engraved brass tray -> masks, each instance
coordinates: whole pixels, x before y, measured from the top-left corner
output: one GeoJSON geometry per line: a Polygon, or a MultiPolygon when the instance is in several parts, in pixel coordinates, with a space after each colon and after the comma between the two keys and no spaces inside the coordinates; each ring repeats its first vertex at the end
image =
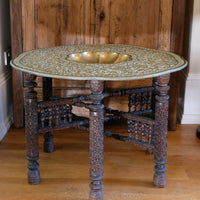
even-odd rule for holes
{"type": "Polygon", "coordinates": [[[153,77],[177,71],[185,67],[188,63],[178,55],[168,52],[129,45],[117,44],[105,44],[103,45],[76,45],[55,47],[35,50],[26,52],[14,59],[11,63],[12,66],[17,69],[25,72],[29,72],[36,75],[48,77],[68,79],[85,80],[132,80],[153,77]]]}

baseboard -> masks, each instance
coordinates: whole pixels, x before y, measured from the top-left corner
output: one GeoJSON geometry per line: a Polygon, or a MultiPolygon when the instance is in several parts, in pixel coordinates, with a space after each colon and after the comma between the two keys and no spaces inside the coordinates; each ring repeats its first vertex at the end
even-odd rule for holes
{"type": "Polygon", "coordinates": [[[178,114],[178,119],[180,120],[181,124],[200,124],[200,113],[196,113],[199,109],[199,95],[200,97],[199,90],[200,78],[200,74],[189,74],[187,78],[186,84],[185,99],[184,111],[182,113],[181,110],[178,114]]]}
{"type": "Polygon", "coordinates": [[[13,118],[12,114],[6,118],[0,125],[0,142],[2,140],[8,131],[11,126],[13,122],[13,118]]]}
{"type": "MultiPolygon", "coordinates": [[[[200,74],[189,74],[186,83],[185,93],[184,104],[183,113],[181,121],[181,124],[200,124],[200,105],[199,101],[200,97],[199,87],[200,83],[200,74]]],[[[180,112],[179,114],[181,114],[180,112]]],[[[180,118],[180,115],[179,116],[180,118]]]]}
{"type": "Polygon", "coordinates": [[[10,127],[13,121],[12,112],[12,84],[11,69],[9,68],[5,68],[5,69],[0,71],[0,108],[1,112],[0,121],[0,142],[6,134],[10,127]]]}
{"type": "Polygon", "coordinates": [[[3,69],[5,70],[0,71],[0,87],[5,84],[8,80],[10,80],[12,76],[11,69],[9,68],[7,69],[3,69]]]}
{"type": "Polygon", "coordinates": [[[187,79],[192,80],[200,80],[200,74],[190,74],[189,72],[187,79]]]}
{"type": "Polygon", "coordinates": [[[199,124],[200,126],[200,114],[184,114],[181,121],[181,124],[199,124]]]}

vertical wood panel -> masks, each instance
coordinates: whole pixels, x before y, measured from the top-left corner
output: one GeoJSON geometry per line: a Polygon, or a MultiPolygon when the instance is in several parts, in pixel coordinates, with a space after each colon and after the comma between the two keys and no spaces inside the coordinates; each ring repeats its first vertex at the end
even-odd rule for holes
{"type": "MultiPolygon", "coordinates": [[[[190,36],[190,32],[192,24],[193,13],[194,5],[194,0],[187,1],[185,0],[185,19],[184,24],[185,24],[183,33],[183,40],[181,45],[183,45],[182,49],[182,53],[184,58],[189,61],[189,48],[190,36]]],[[[178,107],[179,121],[181,121],[183,112],[184,110],[184,104],[185,90],[186,82],[189,71],[189,67],[185,68],[179,73],[180,80],[179,83],[179,92],[178,107]]],[[[179,16],[184,14],[181,11],[181,7],[179,10],[179,16]]],[[[176,34],[175,29],[173,32],[174,36],[173,38],[176,38],[176,34]]],[[[173,44],[172,48],[174,49],[176,48],[176,51],[179,52],[179,51],[173,44]]],[[[178,4],[178,2],[181,0],[176,0],[178,4]]],[[[177,23],[179,22],[176,19],[177,23]]],[[[175,23],[174,26],[176,25],[175,23]]]]}
{"type": "Polygon", "coordinates": [[[141,1],[136,0],[126,1],[126,2],[118,0],[110,0],[110,38],[110,43],[120,43],[136,45],[152,48],[156,48],[157,46],[158,25],[159,19],[159,0],[148,1],[150,0],[139,0],[141,1]]]}
{"type": "Polygon", "coordinates": [[[186,0],[173,0],[173,11],[172,20],[171,37],[171,45],[170,43],[171,48],[170,49],[171,51],[180,55],[182,55],[183,49],[183,42],[184,32],[185,14],[186,4],[186,0]]]}
{"type": "MultiPolygon", "coordinates": [[[[85,0],[70,0],[66,1],[54,0],[36,0],[35,7],[35,12],[36,20],[35,24],[36,34],[36,48],[43,48],[62,45],[82,44],[87,43],[93,43],[94,37],[94,26],[93,28],[91,22],[94,12],[92,14],[89,10],[93,8],[89,0],[83,1],[85,0]]],[[[88,86],[85,81],[81,81],[61,80],[53,80],[54,91],[57,95],[60,90],[60,94],[66,96],[72,94],[66,91],[67,87],[75,89],[80,88],[80,84],[88,86]],[[58,89],[59,85],[62,88],[58,89]]]]}
{"type": "MultiPolygon", "coordinates": [[[[155,0],[151,1],[147,0],[129,0],[125,2],[120,0],[101,0],[100,10],[98,14],[99,14],[99,33],[100,43],[116,43],[129,44],[147,47],[152,48],[157,48],[158,44],[159,24],[159,0],[155,0]],[[104,14],[104,18],[102,19],[100,14],[104,14]]],[[[121,83],[125,88],[132,87],[135,85],[143,86],[152,84],[150,80],[143,80],[139,81],[135,84],[135,81],[123,82],[111,82],[106,86],[112,88],[117,88],[121,83]]]]}
{"type": "Polygon", "coordinates": [[[160,0],[160,4],[159,19],[159,32],[158,45],[158,49],[169,51],[170,51],[171,37],[171,33],[172,15],[172,10],[173,0],[160,0]]]}
{"type": "MultiPolygon", "coordinates": [[[[185,20],[185,16],[186,0],[173,0],[173,8],[172,19],[171,36],[170,51],[171,51],[180,55],[182,55],[183,47],[184,27],[185,20]]],[[[176,130],[177,117],[178,109],[178,99],[180,95],[179,89],[182,93],[183,89],[180,87],[184,87],[185,83],[180,84],[180,76],[181,72],[176,72],[171,75],[170,88],[171,88],[169,92],[170,97],[169,114],[169,130],[176,130]]]]}
{"type": "Polygon", "coordinates": [[[97,29],[97,34],[96,34],[98,38],[98,43],[102,44],[111,43],[115,43],[110,40],[111,33],[110,32],[111,15],[111,1],[109,0],[101,0],[98,6],[99,11],[96,13],[97,17],[96,16],[97,20],[95,21],[97,21],[99,25],[97,29]]]}
{"type": "Polygon", "coordinates": [[[89,38],[93,32],[90,27],[90,22],[88,22],[86,27],[86,20],[91,20],[90,10],[90,6],[89,0],[86,1],[82,0],[75,0],[77,1],[71,0],[66,1],[54,0],[37,0],[36,3],[36,47],[39,48],[49,47],[63,45],[80,44],[84,44],[86,40],[89,44],[91,41],[89,38]]]}
{"type": "MultiPolygon", "coordinates": [[[[11,36],[12,52],[12,56],[13,58],[22,53],[23,46],[22,33],[22,12],[21,10],[22,4],[21,0],[11,0],[10,3],[10,8],[11,28],[11,36]]],[[[12,70],[12,74],[13,94],[13,113],[14,123],[17,128],[20,128],[24,126],[24,111],[23,106],[24,102],[23,99],[23,73],[20,71],[13,69],[12,70]]]]}
{"type": "Polygon", "coordinates": [[[35,49],[35,16],[33,15],[35,6],[34,0],[22,0],[22,24],[23,42],[23,53],[24,51],[28,51],[30,50],[35,49]]]}
{"type": "Polygon", "coordinates": [[[95,34],[96,30],[95,32],[96,26],[96,15],[95,0],[85,0],[84,4],[85,8],[84,7],[85,12],[84,13],[84,17],[83,17],[85,21],[84,22],[85,38],[85,44],[94,44],[95,42],[95,34]]]}

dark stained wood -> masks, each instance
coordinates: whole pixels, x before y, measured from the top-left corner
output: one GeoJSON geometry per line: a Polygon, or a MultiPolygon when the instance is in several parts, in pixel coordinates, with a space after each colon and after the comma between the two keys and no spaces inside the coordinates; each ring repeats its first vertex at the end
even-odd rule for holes
{"type": "MultiPolygon", "coordinates": [[[[191,1],[186,1],[185,20],[184,34],[183,43],[183,56],[187,61],[188,59],[188,64],[190,61],[190,46],[189,48],[190,42],[190,32],[192,24],[193,13],[194,5],[194,0],[189,0],[191,1]]],[[[179,90],[179,120],[181,120],[184,109],[184,104],[185,90],[186,82],[189,71],[189,65],[188,67],[182,70],[179,75],[180,79],[179,90]]]]}
{"type": "Polygon", "coordinates": [[[38,113],[37,108],[38,110],[37,101],[37,94],[34,90],[34,88],[37,85],[35,81],[36,77],[35,75],[27,74],[26,72],[25,77],[25,87],[27,87],[27,91],[25,93],[25,123],[26,143],[26,156],[29,162],[27,166],[28,168],[28,183],[31,184],[39,184],[40,182],[40,174],[38,169],[39,165],[37,161],[39,158],[39,144],[38,123],[38,113]]]}
{"type": "Polygon", "coordinates": [[[90,124],[89,128],[90,136],[89,135],[90,141],[90,178],[92,181],[90,184],[91,192],[90,190],[90,195],[89,199],[92,200],[103,200],[102,185],[101,180],[103,177],[103,166],[104,136],[104,105],[102,104],[103,96],[102,94],[104,89],[104,81],[92,80],[94,81],[90,81],[91,91],[92,96],[93,94],[92,101],[92,105],[90,108],[90,124]]]}
{"type": "Polygon", "coordinates": [[[156,95],[155,96],[155,125],[153,142],[154,146],[154,161],[156,165],[155,164],[154,171],[155,171],[154,176],[153,182],[155,186],[161,188],[166,186],[166,175],[165,173],[166,169],[165,164],[167,160],[167,137],[168,129],[167,125],[168,119],[168,103],[169,95],[168,97],[167,92],[169,89],[168,83],[169,83],[170,76],[171,75],[168,74],[161,76],[154,79],[154,83],[156,87],[155,90],[156,95]]]}
{"type": "MultiPolygon", "coordinates": [[[[171,51],[179,55],[182,55],[183,51],[183,44],[184,30],[185,18],[186,0],[174,0],[173,3],[173,8],[172,23],[171,34],[170,51],[171,51]]],[[[170,97],[169,104],[169,117],[168,126],[169,130],[176,130],[177,122],[178,103],[178,99],[180,95],[179,93],[181,85],[180,86],[180,74],[183,72],[176,72],[171,75],[170,83],[169,84],[171,89],[170,89],[169,93],[170,97]]],[[[183,84],[182,84],[183,87],[185,85],[183,84]]]]}
{"type": "MultiPolygon", "coordinates": [[[[11,0],[10,3],[10,8],[11,28],[11,36],[12,52],[12,56],[13,58],[19,55],[23,51],[23,47],[22,30],[21,31],[22,25],[22,10],[21,12],[22,7],[21,0],[11,0]]],[[[17,128],[20,128],[24,126],[24,112],[23,105],[24,107],[23,98],[23,73],[20,71],[13,69],[12,70],[12,74],[13,94],[13,113],[14,123],[17,128]]]]}
{"type": "MultiPolygon", "coordinates": [[[[167,160],[167,133],[168,111],[168,102],[169,96],[166,94],[169,89],[168,83],[170,75],[168,74],[153,78],[153,87],[144,87],[120,90],[111,92],[104,92],[104,81],[98,80],[89,81],[91,94],[87,95],[70,98],[56,98],[45,96],[43,101],[38,102],[37,97],[37,92],[33,91],[37,85],[35,75],[25,74],[25,86],[27,90],[25,93],[25,116],[26,122],[25,133],[26,131],[27,159],[29,160],[28,167],[28,184],[40,184],[39,164],[37,161],[39,158],[39,133],[46,132],[45,137],[44,148],[45,152],[53,152],[53,146],[51,131],[74,127],[80,129],[89,130],[90,150],[90,180],[91,178],[89,200],[103,200],[102,184],[101,181],[103,177],[103,163],[104,141],[104,135],[118,140],[125,141],[147,148],[153,152],[155,165],[153,182],[156,187],[166,187],[165,164],[167,160]],[[129,95],[128,112],[124,112],[117,110],[113,110],[110,108],[104,108],[104,98],[120,96],[129,95]],[[127,132],[125,135],[115,134],[104,130],[104,122],[109,120],[118,119],[122,122],[124,118],[127,125],[127,132]],[[89,118],[75,116],[72,112],[72,105],[89,109],[90,113],[89,118]]],[[[48,89],[45,85],[44,89],[48,89]]],[[[51,82],[50,78],[48,81],[51,82]]]]}

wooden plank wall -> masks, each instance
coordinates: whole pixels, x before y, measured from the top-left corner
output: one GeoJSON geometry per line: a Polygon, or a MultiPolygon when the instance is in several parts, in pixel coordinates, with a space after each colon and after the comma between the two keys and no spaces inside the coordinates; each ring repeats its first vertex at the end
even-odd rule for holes
{"type": "MultiPolygon", "coordinates": [[[[152,48],[166,50],[170,51],[171,45],[171,33],[173,10],[174,1],[175,2],[180,0],[129,0],[125,1],[117,0],[47,0],[35,0],[31,1],[27,0],[10,0],[14,7],[14,2],[22,2],[17,6],[21,5],[22,23],[23,51],[31,50],[31,49],[73,44],[117,43],[137,45],[152,48]]],[[[88,93],[88,81],[73,81],[53,80],[54,94],[57,95],[68,96],[74,94],[88,93]]],[[[152,81],[150,78],[142,81],[112,82],[111,81],[106,83],[106,89],[115,89],[117,88],[150,85],[152,81]]],[[[41,99],[41,89],[42,83],[41,78],[38,78],[38,94],[41,99]]],[[[126,101],[122,99],[121,104],[117,106],[122,110],[126,101]]],[[[108,104],[117,105],[117,101],[113,101],[108,104]]]]}
{"type": "MultiPolygon", "coordinates": [[[[179,55],[182,55],[183,47],[184,27],[185,22],[185,18],[186,0],[174,0],[173,3],[171,31],[170,49],[169,50],[179,55]]],[[[169,90],[170,99],[168,127],[169,130],[176,130],[177,118],[179,105],[178,107],[178,100],[180,96],[180,94],[184,87],[185,83],[180,83],[181,79],[182,70],[181,72],[172,73],[171,75],[170,86],[170,92],[169,90]]]]}
{"type": "MultiPolygon", "coordinates": [[[[11,33],[12,54],[12,58],[22,53],[23,49],[22,28],[22,4],[21,0],[11,0],[10,3],[10,7],[11,33]]],[[[12,72],[13,95],[13,115],[15,126],[19,128],[24,126],[24,111],[23,86],[23,73],[17,70],[13,69],[12,72]]]]}
{"type": "MultiPolygon", "coordinates": [[[[120,0],[104,0],[100,1],[90,0],[82,1],[84,0],[70,0],[66,1],[52,0],[44,1],[37,0],[35,3],[35,48],[42,48],[54,46],[73,44],[112,43],[118,43],[138,45],[152,48],[156,48],[169,45],[171,23],[165,27],[164,27],[160,20],[160,2],[159,0],[155,0],[153,5],[151,1],[145,0],[138,1],[134,0],[128,1],[125,3],[120,0]],[[169,35],[164,34],[163,28],[168,28],[169,35]]],[[[89,85],[83,81],[70,81],[56,80],[54,83],[54,88],[66,88],[66,84],[71,88],[87,87],[89,85]]],[[[119,82],[121,83],[110,82],[108,87],[130,87],[136,83],[128,81],[130,82],[119,82]]],[[[164,20],[171,22],[171,15],[167,9],[167,12],[170,18],[164,20]]],[[[28,25],[32,23],[32,18],[30,17],[28,25]]],[[[27,33],[25,29],[24,34],[25,38],[27,33]]],[[[142,85],[147,82],[142,81],[142,85]]],[[[161,13],[167,15],[164,11],[161,13]]],[[[147,84],[150,84],[148,79],[147,84]]],[[[170,3],[168,6],[171,7],[170,3]]]]}

